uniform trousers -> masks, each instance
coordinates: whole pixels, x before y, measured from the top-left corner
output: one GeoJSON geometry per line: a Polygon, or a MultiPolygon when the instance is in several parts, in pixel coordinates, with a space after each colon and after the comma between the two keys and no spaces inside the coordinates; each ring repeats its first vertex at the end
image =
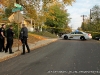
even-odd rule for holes
{"type": "Polygon", "coordinates": [[[23,45],[22,44],[23,50],[23,54],[25,54],[25,45],[28,51],[29,54],[30,50],[27,42],[27,37],[23,37],[23,39],[21,39],[21,41],[23,45]]]}
{"type": "Polygon", "coordinates": [[[8,52],[8,48],[9,49],[9,53],[12,53],[12,49],[13,41],[13,37],[8,37],[7,39],[7,43],[6,47],[5,52],[8,52]]]}
{"type": "Polygon", "coordinates": [[[5,45],[4,47],[5,42],[5,38],[1,37],[0,38],[0,52],[5,50],[5,45]]]}

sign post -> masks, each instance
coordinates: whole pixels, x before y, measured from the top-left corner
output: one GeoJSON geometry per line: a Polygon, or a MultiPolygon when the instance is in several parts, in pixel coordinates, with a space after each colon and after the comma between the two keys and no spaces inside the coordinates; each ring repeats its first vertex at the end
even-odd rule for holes
{"type": "MultiPolygon", "coordinates": [[[[9,19],[12,23],[12,21],[18,24],[18,42],[19,40],[19,25],[22,21],[23,19],[23,15],[19,12],[23,10],[23,6],[19,5],[21,4],[14,3],[15,8],[12,9],[13,14],[9,17],[9,19]]],[[[19,42],[18,44],[18,52],[19,50],[19,42]]]]}

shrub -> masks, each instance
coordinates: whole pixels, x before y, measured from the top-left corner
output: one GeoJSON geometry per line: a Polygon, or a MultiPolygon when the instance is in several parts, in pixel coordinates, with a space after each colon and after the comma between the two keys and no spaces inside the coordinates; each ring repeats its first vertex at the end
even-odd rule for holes
{"type": "Polygon", "coordinates": [[[87,31],[87,33],[91,33],[93,39],[96,39],[94,38],[99,36],[100,38],[100,32],[97,32],[87,31]]]}

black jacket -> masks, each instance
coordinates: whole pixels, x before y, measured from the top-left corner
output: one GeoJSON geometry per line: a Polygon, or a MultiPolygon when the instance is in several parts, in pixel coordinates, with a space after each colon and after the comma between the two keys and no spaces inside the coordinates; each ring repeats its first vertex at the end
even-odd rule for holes
{"type": "Polygon", "coordinates": [[[9,37],[13,38],[14,32],[13,33],[12,28],[11,30],[10,28],[6,30],[6,34],[7,32],[6,37],[9,38],[9,37]]]}
{"type": "Polygon", "coordinates": [[[28,29],[25,27],[23,27],[20,32],[19,39],[23,39],[24,37],[27,38],[28,38],[28,29]]]}
{"type": "Polygon", "coordinates": [[[0,30],[0,37],[2,37],[1,33],[2,31],[5,37],[5,29],[1,27],[0,30]]]}

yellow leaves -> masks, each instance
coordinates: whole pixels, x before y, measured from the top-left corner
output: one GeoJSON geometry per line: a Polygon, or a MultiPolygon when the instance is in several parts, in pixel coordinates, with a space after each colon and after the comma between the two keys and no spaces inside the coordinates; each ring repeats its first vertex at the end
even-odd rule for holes
{"type": "Polygon", "coordinates": [[[2,5],[7,7],[14,3],[16,1],[14,0],[0,0],[0,4],[2,4],[2,5]]]}
{"type": "Polygon", "coordinates": [[[53,14],[54,14],[54,10],[50,10],[49,12],[53,14]]]}
{"type": "Polygon", "coordinates": [[[55,20],[56,17],[52,15],[53,16],[49,15],[46,17],[52,20],[55,20]]]}
{"type": "Polygon", "coordinates": [[[0,14],[2,12],[3,13],[4,12],[2,8],[0,8],[0,14]]]}
{"type": "Polygon", "coordinates": [[[56,13],[52,10],[48,10],[50,11],[44,13],[44,16],[47,18],[55,20],[55,16],[49,14],[53,14],[56,13]]]}
{"type": "MultiPolygon", "coordinates": [[[[52,15],[48,15],[48,18],[54,20],[55,20],[56,16],[55,18],[55,14],[54,16],[52,15]]],[[[51,14],[55,13],[53,12],[55,11],[51,12],[51,14]]]]}
{"type": "MultiPolygon", "coordinates": [[[[75,2],[77,0],[62,0],[63,3],[68,5],[72,5],[72,2],[75,2]]],[[[57,0],[56,0],[49,0],[51,1],[47,3],[50,3],[54,5],[59,3],[58,2],[57,0]]]]}
{"type": "Polygon", "coordinates": [[[72,5],[72,2],[75,2],[77,0],[63,0],[64,4],[72,5]]]}

